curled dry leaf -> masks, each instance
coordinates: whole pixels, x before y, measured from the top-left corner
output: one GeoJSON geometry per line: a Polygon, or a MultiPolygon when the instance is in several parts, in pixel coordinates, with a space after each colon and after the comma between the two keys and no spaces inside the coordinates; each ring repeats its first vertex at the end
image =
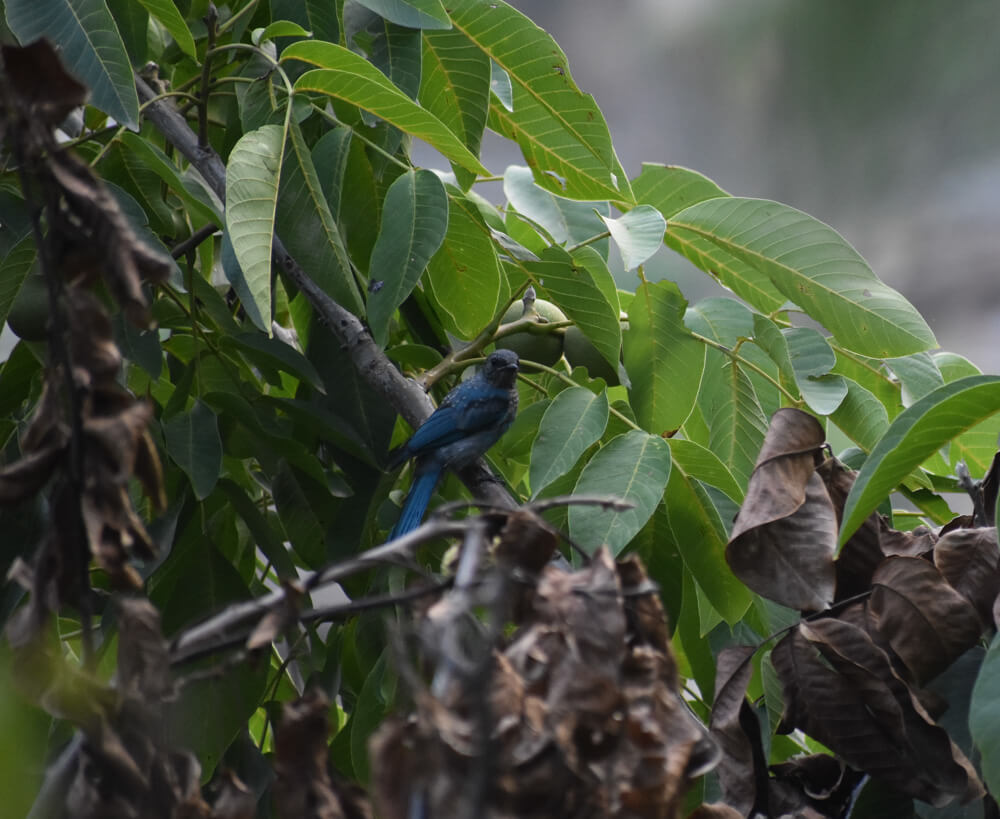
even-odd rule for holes
{"type": "Polygon", "coordinates": [[[822,479],[816,471],[825,437],[822,427],[812,415],[795,409],[780,409],[773,416],[726,550],[726,558],[734,573],[751,589],[783,605],[802,610],[823,610],[833,601],[835,588],[834,554],[837,541],[837,521],[830,495],[822,479]]]}
{"type": "Polygon", "coordinates": [[[738,810],[742,816],[748,816],[757,799],[756,775],[753,743],[759,743],[759,728],[753,737],[744,729],[743,721],[751,721],[756,726],[756,716],[751,713],[744,715],[746,689],[753,670],[750,660],[755,650],[752,646],[735,645],[724,648],[716,659],[716,683],[710,723],[711,734],[721,749],[722,755],[717,771],[724,802],[738,810]]]}
{"type": "Polygon", "coordinates": [[[316,819],[341,819],[345,817],[370,815],[370,810],[364,801],[356,801],[353,795],[346,799],[352,803],[348,811],[335,789],[327,768],[329,726],[328,721],[329,702],[321,692],[312,689],[298,701],[285,705],[275,736],[275,772],[274,795],[277,814],[283,817],[310,817],[316,819]]]}
{"type": "Polygon", "coordinates": [[[616,566],[606,549],[600,549],[588,567],[570,574],[548,564],[543,570],[520,629],[507,646],[497,646],[487,687],[471,683],[439,700],[423,689],[416,694],[417,711],[407,720],[391,718],[374,736],[371,745],[374,798],[383,819],[403,819],[420,798],[431,815],[472,815],[495,818],[606,816],[676,817],[690,780],[714,766],[719,755],[715,744],[682,701],[663,611],[639,561],[632,557],[616,566]],[[491,753],[481,758],[483,718],[488,720],[491,753]]]}
{"type": "Polygon", "coordinates": [[[826,618],[801,625],[777,644],[770,657],[781,680],[785,703],[781,730],[799,727],[828,747],[851,766],[889,784],[901,792],[939,806],[958,798],[964,802],[983,794],[982,786],[969,761],[950,740],[947,733],[933,722],[907,684],[893,670],[888,655],[874,644],[864,629],[838,619],[826,618]]]}
{"type": "Polygon", "coordinates": [[[970,602],[950,586],[935,566],[924,559],[909,557],[892,557],[886,559],[875,572],[869,610],[874,626],[920,685],[925,683],[946,668],[977,641],[983,628],[978,615],[970,602]]]}
{"type": "Polygon", "coordinates": [[[998,548],[996,527],[961,529],[945,534],[936,544],[933,553],[934,564],[948,583],[975,607],[984,628],[992,622],[992,608],[1000,589],[1000,552],[998,548]]]}

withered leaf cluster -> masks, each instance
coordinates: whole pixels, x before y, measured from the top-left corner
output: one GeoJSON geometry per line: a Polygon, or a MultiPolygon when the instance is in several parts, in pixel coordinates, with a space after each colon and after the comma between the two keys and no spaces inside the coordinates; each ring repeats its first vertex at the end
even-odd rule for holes
{"type": "MultiPolygon", "coordinates": [[[[713,767],[719,757],[716,745],[682,700],[665,617],[655,588],[635,556],[616,563],[602,548],[585,568],[572,572],[546,564],[537,575],[525,570],[522,595],[515,608],[515,630],[508,640],[498,639],[486,661],[486,673],[442,692],[424,689],[414,691],[415,710],[406,717],[389,718],[372,739],[373,796],[380,818],[403,819],[423,804],[419,815],[502,817],[675,817],[690,781],[713,767]]],[[[513,534],[526,539],[524,512],[513,515],[498,551],[511,557],[528,556],[530,551],[503,544],[513,534]]]]}
{"type": "MultiPolygon", "coordinates": [[[[743,699],[749,673],[746,654],[721,655],[712,727],[727,755],[719,770],[727,804],[745,817],[753,813],[837,816],[844,807],[844,783],[856,780],[856,772],[868,774],[901,793],[938,806],[957,800],[964,803],[982,797],[985,791],[972,764],[936,720],[939,700],[922,688],[978,642],[985,629],[994,627],[1000,580],[1000,552],[994,527],[973,527],[971,518],[963,518],[935,533],[922,526],[910,532],[894,531],[883,517],[874,512],[836,555],[838,527],[855,474],[825,452],[823,429],[813,416],[795,409],[781,409],[772,420],[726,551],[733,572],[760,595],[803,612],[806,617],[774,646],[770,658],[782,686],[784,705],[780,731],[801,729],[837,754],[792,776],[780,766],[768,772],[761,752],[755,715],[743,699]]],[[[995,475],[981,485],[996,487],[995,475]]],[[[987,506],[995,502],[995,487],[987,506]]]]}
{"type": "Polygon", "coordinates": [[[50,685],[43,703],[49,711],[80,726],[77,738],[63,753],[62,766],[69,781],[64,788],[52,787],[51,799],[60,799],[62,804],[50,804],[51,814],[73,819],[254,819],[258,799],[230,770],[216,777],[215,795],[211,806],[202,795],[200,763],[191,752],[170,746],[166,741],[169,704],[174,696],[166,642],[161,634],[159,613],[144,599],[122,597],[118,607],[119,632],[117,684],[113,689],[98,685],[87,676],[62,665],[60,684],[50,685]]]}
{"type": "Polygon", "coordinates": [[[43,40],[26,47],[3,46],[4,73],[0,85],[4,135],[20,171],[27,207],[32,210],[40,265],[49,293],[49,356],[43,391],[32,419],[20,438],[20,457],[0,469],[0,503],[16,503],[48,486],[52,523],[30,567],[19,563],[13,575],[32,591],[32,601],[7,628],[13,645],[25,645],[37,632],[49,613],[66,604],[87,610],[91,558],[107,573],[113,588],[140,588],[142,580],[129,562],[132,557],[152,558],[155,548],[128,495],[128,481],[136,476],[156,505],[164,504],[161,470],[156,449],[147,429],[152,410],[148,403],[136,399],[117,383],[121,364],[106,303],[93,291],[105,286],[132,321],[148,327],[147,303],[142,282],[165,280],[170,262],[139,240],[117,203],[85,163],[58,145],[52,131],[69,110],[83,102],[86,91],[63,70],[51,46],[43,40]]]}

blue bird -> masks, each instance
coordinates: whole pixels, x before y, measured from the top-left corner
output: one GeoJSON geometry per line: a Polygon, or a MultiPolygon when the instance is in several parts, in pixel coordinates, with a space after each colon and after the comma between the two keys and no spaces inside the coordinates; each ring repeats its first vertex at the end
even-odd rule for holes
{"type": "Polygon", "coordinates": [[[404,535],[419,526],[434,490],[446,469],[462,469],[481,457],[508,429],[515,417],[518,401],[516,382],[518,355],[512,351],[501,349],[489,355],[481,369],[471,378],[455,387],[406,443],[390,454],[389,468],[394,469],[412,456],[416,459],[413,481],[390,539],[404,535]]]}

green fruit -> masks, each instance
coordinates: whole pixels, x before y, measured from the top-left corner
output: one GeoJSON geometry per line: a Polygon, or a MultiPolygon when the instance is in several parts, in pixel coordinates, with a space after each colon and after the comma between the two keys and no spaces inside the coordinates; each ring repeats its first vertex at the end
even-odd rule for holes
{"type": "Polygon", "coordinates": [[[41,275],[29,274],[24,280],[10,308],[7,318],[7,322],[13,332],[21,339],[27,341],[43,341],[47,335],[47,322],[49,314],[48,292],[45,280],[41,275]]]}
{"type": "Polygon", "coordinates": [[[572,367],[582,366],[586,367],[591,378],[602,378],[610,386],[616,386],[620,383],[617,372],[578,327],[572,326],[566,330],[564,342],[564,354],[572,367]]]}
{"type": "MultiPolygon", "coordinates": [[[[561,331],[544,333],[519,332],[499,339],[496,343],[497,348],[509,349],[517,353],[520,359],[551,366],[557,362],[563,353],[563,335],[561,331]]],[[[559,322],[566,321],[567,317],[556,305],[544,300],[536,300],[532,306],[538,322],[559,322]]],[[[519,301],[511,305],[503,316],[502,324],[513,322],[523,317],[523,303],[519,301]]]]}

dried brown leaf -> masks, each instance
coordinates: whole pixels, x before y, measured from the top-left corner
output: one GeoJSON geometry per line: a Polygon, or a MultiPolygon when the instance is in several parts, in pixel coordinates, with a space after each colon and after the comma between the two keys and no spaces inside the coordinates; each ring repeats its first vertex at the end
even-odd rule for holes
{"type": "Polygon", "coordinates": [[[327,738],[329,733],[328,714],[329,703],[321,692],[312,689],[298,701],[285,705],[275,736],[275,772],[274,795],[278,816],[309,817],[313,819],[344,819],[345,813],[333,786],[327,767],[327,738]]]}
{"type": "Polygon", "coordinates": [[[59,125],[73,109],[84,104],[88,95],[87,89],[64,69],[56,51],[44,37],[26,46],[6,45],[2,46],[3,66],[9,86],[19,103],[31,116],[39,119],[50,128],[59,125]]]}
{"type": "Polygon", "coordinates": [[[803,624],[777,645],[771,656],[785,691],[786,711],[782,723],[798,726],[833,750],[848,764],[882,780],[905,793],[940,806],[957,797],[966,800],[981,791],[981,785],[964,755],[950,740],[946,732],[934,724],[906,683],[894,673],[888,656],[861,629],[837,619],[827,618],[803,624]]]}
{"type": "Polygon", "coordinates": [[[951,587],[933,564],[920,558],[904,557],[889,557],[875,571],[869,609],[875,627],[883,639],[887,641],[919,684],[926,682],[942,671],[977,641],[982,631],[982,625],[971,603],[951,587]]]}
{"type": "Polygon", "coordinates": [[[935,565],[949,584],[974,606],[984,627],[992,621],[992,608],[1000,589],[1000,554],[995,526],[957,530],[947,534],[936,543],[933,554],[935,565]]]}
{"type": "Polygon", "coordinates": [[[118,666],[118,684],[121,691],[134,694],[154,704],[158,704],[172,692],[168,646],[162,634],[159,611],[145,598],[123,598],[118,599],[119,621],[118,666]]]}
{"type": "Polygon", "coordinates": [[[750,659],[756,650],[751,646],[732,645],[722,649],[717,658],[716,684],[709,727],[713,738],[719,745],[723,755],[717,769],[724,802],[740,811],[741,815],[748,816],[757,799],[754,743],[760,744],[759,731],[752,737],[745,731],[741,717],[745,704],[746,689],[753,671],[750,659]]]}
{"type": "Polygon", "coordinates": [[[813,416],[798,410],[786,408],[777,411],[773,416],[726,550],[726,558],[734,573],[751,589],[783,605],[803,610],[825,609],[834,600],[835,574],[833,559],[837,541],[837,522],[833,505],[823,480],[815,471],[825,437],[821,425],[813,416]]]}
{"type": "Polygon", "coordinates": [[[34,450],[0,469],[0,504],[15,504],[35,495],[49,479],[53,473],[57,463],[65,452],[65,445],[60,443],[43,448],[34,450]]]}

